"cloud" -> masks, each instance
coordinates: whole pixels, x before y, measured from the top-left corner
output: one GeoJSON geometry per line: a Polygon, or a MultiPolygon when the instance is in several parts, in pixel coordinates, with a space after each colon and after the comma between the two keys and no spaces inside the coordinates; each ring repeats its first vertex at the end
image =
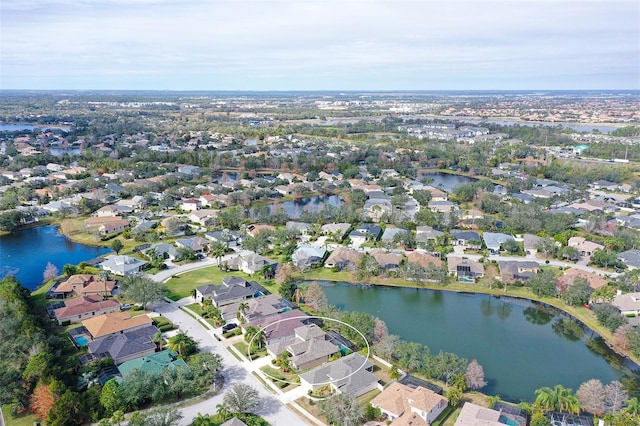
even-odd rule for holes
{"type": "Polygon", "coordinates": [[[91,88],[144,88],[241,89],[431,89],[431,83],[466,88],[499,88],[505,80],[526,89],[532,80],[549,88],[563,88],[578,81],[587,88],[638,88],[640,24],[637,19],[640,8],[637,2],[465,1],[309,1],[88,0],[4,0],[2,4],[2,87],[11,88],[91,88]]]}

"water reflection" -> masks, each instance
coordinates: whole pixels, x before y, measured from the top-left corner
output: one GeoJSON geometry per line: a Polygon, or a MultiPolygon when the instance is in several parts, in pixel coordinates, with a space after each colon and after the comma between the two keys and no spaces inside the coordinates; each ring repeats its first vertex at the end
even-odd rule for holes
{"type": "Polygon", "coordinates": [[[552,330],[558,335],[566,338],[571,341],[579,341],[584,336],[585,332],[584,328],[574,320],[568,317],[559,317],[553,322],[552,326],[552,330]]]}
{"type": "Polygon", "coordinates": [[[554,317],[555,313],[550,312],[547,308],[542,305],[537,305],[537,304],[527,308],[523,312],[525,319],[529,322],[533,324],[540,325],[545,325],[549,323],[554,317]]]}

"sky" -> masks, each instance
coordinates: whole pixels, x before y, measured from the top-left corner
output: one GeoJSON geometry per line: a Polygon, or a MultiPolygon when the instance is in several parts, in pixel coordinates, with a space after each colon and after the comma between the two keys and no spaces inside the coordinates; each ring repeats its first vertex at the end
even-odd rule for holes
{"type": "Polygon", "coordinates": [[[466,0],[0,0],[0,89],[157,90],[523,90],[640,89],[640,0],[504,0],[500,1],[466,0]]]}

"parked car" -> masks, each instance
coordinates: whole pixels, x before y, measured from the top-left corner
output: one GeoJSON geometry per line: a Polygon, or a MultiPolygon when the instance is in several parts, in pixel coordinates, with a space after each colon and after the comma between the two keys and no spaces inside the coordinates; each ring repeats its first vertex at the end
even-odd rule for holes
{"type": "Polygon", "coordinates": [[[120,306],[120,310],[122,311],[131,309],[133,305],[129,304],[121,304],[120,306]]]}
{"type": "Polygon", "coordinates": [[[223,332],[227,332],[236,328],[237,328],[237,324],[233,323],[226,323],[222,328],[223,332]]]}

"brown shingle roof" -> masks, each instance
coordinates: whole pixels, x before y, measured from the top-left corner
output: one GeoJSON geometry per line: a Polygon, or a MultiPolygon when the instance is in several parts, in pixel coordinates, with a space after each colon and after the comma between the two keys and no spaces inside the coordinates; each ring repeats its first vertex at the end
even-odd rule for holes
{"type": "Polygon", "coordinates": [[[100,337],[108,335],[141,326],[151,324],[152,320],[148,316],[143,315],[132,317],[126,312],[115,312],[88,319],[81,322],[90,333],[94,339],[100,337]]]}

